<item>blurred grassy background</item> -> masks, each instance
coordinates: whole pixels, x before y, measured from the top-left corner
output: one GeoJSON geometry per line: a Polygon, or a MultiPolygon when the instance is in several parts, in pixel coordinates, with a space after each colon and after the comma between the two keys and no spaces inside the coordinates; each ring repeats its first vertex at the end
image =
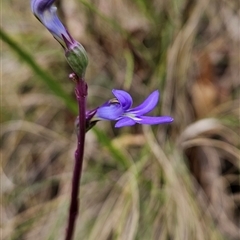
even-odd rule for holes
{"type": "MultiPolygon", "coordinates": [[[[89,65],[86,78],[89,86],[88,108],[93,108],[112,97],[111,88],[122,89],[130,92],[136,105],[154,90],[159,89],[161,93],[161,102],[152,114],[173,116],[175,120],[172,125],[146,126],[135,126],[130,128],[114,129],[114,123],[102,122],[87,133],[84,168],[81,185],[81,206],[74,239],[105,240],[117,239],[122,240],[146,240],[151,239],[174,240],[239,239],[240,203],[239,170],[239,124],[240,8],[238,0],[135,0],[131,1],[123,0],[60,0],[57,4],[61,18],[73,36],[85,46],[89,57],[89,65]]],[[[2,0],[1,54],[2,86],[1,113],[1,224],[2,239],[36,239],[63,239],[66,223],[76,140],[74,125],[76,114],[73,85],[68,79],[69,70],[60,46],[30,12],[29,1],[2,0]]]]}

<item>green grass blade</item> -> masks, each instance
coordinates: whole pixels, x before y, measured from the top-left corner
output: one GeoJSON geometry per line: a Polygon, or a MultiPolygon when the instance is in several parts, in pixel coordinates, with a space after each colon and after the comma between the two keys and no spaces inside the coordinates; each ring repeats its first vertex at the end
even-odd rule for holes
{"type": "Polygon", "coordinates": [[[18,57],[26,63],[39,78],[39,80],[40,80],[45,83],[52,92],[57,96],[62,99],[68,108],[75,113],[77,113],[77,105],[73,98],[69,96],[69,94],[65,92],[61,86],[56,82],[52,76],[45,71],[39,66],[31,55],[14,41],[1,27],[0,29],[0,38],[11,48],[13,52],[18,55],[18,57]]]}
{"type": "Polygon", "coordinates": [[[127,157],[121,151],[115,147],[114,146],[109,138],[103,131],[98,128],[96,126],[93,130],[98,139],[98,140],[102,146],[106,147],[116,161],[120,164],[123,169],[127,169],[129,168],[131,164],[127,157]]]}

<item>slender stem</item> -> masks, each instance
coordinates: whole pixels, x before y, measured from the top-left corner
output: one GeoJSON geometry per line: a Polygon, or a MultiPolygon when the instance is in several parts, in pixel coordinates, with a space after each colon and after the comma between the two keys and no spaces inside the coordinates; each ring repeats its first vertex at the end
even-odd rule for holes
{"type": "Polygon", "coordinates": [[[69,240],[73,239],[75,225],[77,214],[78,216],[79,204],[79,199],[78,199],[80,188],[80,182],[83,162],[84,150],[85,135],[85,131],[86,123],[85,125],[86,117],[86,104],[87,90],[87,86],[86,82],[82,79],[77,78],[76,83],[75,92],[78,104],[79,110],[79,129],[78,136],[77,149],[75,153],[75,163],[72,181],[71,203],[70,204],[69,213],[68,226],[66,232],[66,236],[65,240],[69,240]]]}

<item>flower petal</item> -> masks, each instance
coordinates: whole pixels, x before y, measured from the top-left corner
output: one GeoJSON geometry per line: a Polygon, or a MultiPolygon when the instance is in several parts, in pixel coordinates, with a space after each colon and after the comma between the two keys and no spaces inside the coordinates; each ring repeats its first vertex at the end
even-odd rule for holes
{"type": "Polygon", "coordinates": [[[115,125],[116,128],[118,128],[126,126],[132,126],[136,124],[136,123],[133,119],[126,117],[124,117],[119,120],[118,121],[115,125]]]}
{"type": "Polygon", "coordinates": [[[56,0],[32,0],[31,3],[31,8],[34,13],[38,12],[42,12],[46,10],[47,8],[51,8],[50,7],[54,2],[56,0]]]}
{"type": "Polygon", "coordinates": [[[138,106],[134,108],[127,111],[135,115],[140,116],[145,114],[153,110],[157,103],[159,98],[159,91],[157,90],[153,92],[152,92],[144,102],[138,106]]]}
{"type": "Polygon", "coordinates": [[[172,117],[166,116],[155,117],[147,116],[142,116],[138,118],[134,118],[135,121],[140,124],[146,124],[151,125],[160,124],[169,123],[173,122],[174,119],[172,117]]]}
{"type": "Polygon", "coordinates": [[[94,117],[94,119],[105,120],[115,120],[119,119],[119,117],[123,114],[123,110],[121,104],[117,103],[110,103],[108,102],[106,103],[97,109],[96,114],[94,117]]]}
{"type": "Polygon", "coordinates": [[[57,8],[54,6],[52,6],[55,0],[32,0],[31,3],[31,7],[34,14],[38,19],[52,34],[57,41],[64,47],[64,41],[62,36],[64,36],[67,40],[71,42],[72,38],[69,34],[64,26],[59,19],[56,12],[57,8]]]}
{"type": "Polygon", "coordinates": [[[132,102],[133,102],[132,98],[126,91],[113,89],[112,92],[113,94],[118,100],[122,106],[123,110],[127,110],[132,106],[132,102]]]}

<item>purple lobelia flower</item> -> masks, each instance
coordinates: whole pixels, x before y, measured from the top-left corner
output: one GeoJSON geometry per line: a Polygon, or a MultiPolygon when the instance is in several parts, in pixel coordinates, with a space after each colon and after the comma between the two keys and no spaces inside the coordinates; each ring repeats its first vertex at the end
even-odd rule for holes
{"type": "Polygon", "coordinates": [[[36,17],[51,33],[54,37],[61,45],[64,49],[66,58],[69,64],[75,73],[80,77],[84,76],[88,61],[87,55],[85,50],[81,44],[75,40],[73,38],[69,33],[58,17],[56,12],[57,8],[53,5],[56,0],[31,0],[31,7],[32,11],[36,17]]]}
{"type": "Polygon", "coordinates": [[[114,120],[118,122],[115,125],[116,128],[135,125],[135,123],[152,125],[157,124],[171,123],[173,120],[173,118],[169,116],[160,116],[156,117],[146,116],[144,115],[146,114],[154,109],[157,104],[159,97],[159,91],[152,92],[144,102],[135,108],[131,108],[133,102],[131,96],[126,92],[122,90],[117,90],[113,89],[112,92],[115,98],[105,103],[97,109],[95,115],[91,121],[106,120],[114,120]]]}

